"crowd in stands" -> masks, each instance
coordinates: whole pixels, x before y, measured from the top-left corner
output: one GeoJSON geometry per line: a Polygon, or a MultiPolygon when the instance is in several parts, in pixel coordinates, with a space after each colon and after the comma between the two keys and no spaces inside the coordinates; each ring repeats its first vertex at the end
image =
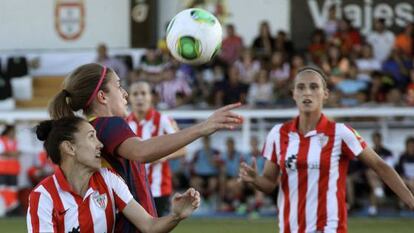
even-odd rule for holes
{"type": "MultiPolygon", "coordinates": [[[[327,107],[384,106],[414,106],[414,71],[413,24],[407,24],[402,32],[396,33],[388,30],[384,19],[376,19],[373,32],[365,36],[346,19],[336,19],[331,11],[331,17],[323,27],[314,31],[306,49],[296,48],[285,31],[278,31],[274,34],[267,22],[261,22],[258,34],[251,45],[246,44],[238,34],[235,25],[226,25],[226,35],[223,41],[221,51],[211,63],[195,67],[179,63],[170,56],[164,41],[160,41],[158,47],[148,48],[140,62],[139,69],[133,69],[131,59],[127,57],[109,58],[105,45],[99,45],[97,61],[112,68],[117,72],[125,86],[140,80],[148,81],[153,85],[158,109],[188,109],[218,107],[226,104],[242,101],[252,108],[290,107],[294,104],[290,96],[290,85],[297,69],[305,65],[311,64],[321,67],[329,77],[330,96],[327,107]]],[[[263,169],[264,159],[261,155],[261,142],[256,138],[251,138],[251,149],[247,152],[238,151],[234,138],[227,138],[225,151],[220,151],[210,144],[210,140],[207,136],[203,141],[203,145],[192,155],[190,160],[183,158],[170,161],[174,172],[174,184],[176,189],[192,186],[199,190],[205,202],[219,211],[236,211],[242,213],[259,211],[263,206],[273,203],[276,195],[268,196],[242,185],[237,179],[240,161],[252,162],[252,158],[256,158],[259,171],[263,169]]],[[[365,189],[368,194],[369,204],[369,213],[374,215],[389,193],[374,173],[355,161],[351,166],[348,184],[348,203],[351,210],[361,205],[358,193],[365,189]],[[361,183],[369,185],[361,189],[361,183]]],[[[381,134],[373,133],[373,147],[379,155],[397,170],[404,179],[412,192],[414,192],[414,137],[407,138],[404,153],[399,156],[393,155],[381,142],[381,134]]],[[[15,173],[0,169],[0,194],[6,202],[9,214],[14,214],[16,194],[15,173]]],[[[13,131],[4,130],[0,141],[0,168],[4,168],[1,163],[10,163],[9,159],[15,159],[20,155],[18,149],[8,146],[8,140],[15,140],[13,131]]],[[[42,177],[53,172],[53,167],[41,154],[38,163],[29,170],[28,174],[34,186],[42,177]]]]}
{"type": "Polygon", "coordinates": [[[145,80],[153,84],[159,97],[159,108],[195,108],[214,107],[240,100],[255,108],[286,107],[293,107],[290,95],[291,81],[297,69],[305,65],[315,65],[321,67],[329,76],[329,86],[331,94],[327,107],[347,107],[381,105],[400,106],[412,106],[414,102],[413,35],[413,24],[407,24],[401,33],[395,33],[388,30],[384,19],[378,18],[374,24],[374,31],[365,36],[346,19],[330,19],[323,28],[314,30],[306,49],[296,48],[285,31],[278,31],[274,35],[267,22],[261,22],[258,34],[251,45],[247,45],[237,33],[235,25],[226,25],[226,35],[223,41],[221,51],[215,59],[207,65],[194,67],[176,62],[170,56],[162,41],[158,48],[150,48],[142,58],[139,69],[133,71],[126,82],[133,82],[137,80],[145,80]]]}

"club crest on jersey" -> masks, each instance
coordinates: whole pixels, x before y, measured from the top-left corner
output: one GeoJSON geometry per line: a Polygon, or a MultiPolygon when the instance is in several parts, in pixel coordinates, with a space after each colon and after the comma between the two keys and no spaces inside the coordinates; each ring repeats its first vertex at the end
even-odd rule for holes
{"type": "Polygon", "coordinates": [[[104,209],[106,208],[108,200],[107,199],[107,195],[105,193],[100,195],[99,194],[98,192],[95,192],[94,196],[92,197],[96,205],[101,208],[104,209]]]}
{"type": "Polygon", "coordinates": [[[325,147],[327,144],[329,140],[329,137],[325,135],[322,133],[323,134],[319,134],[318,137],[319,142],[321,146],[321,147],[325,147]]]}

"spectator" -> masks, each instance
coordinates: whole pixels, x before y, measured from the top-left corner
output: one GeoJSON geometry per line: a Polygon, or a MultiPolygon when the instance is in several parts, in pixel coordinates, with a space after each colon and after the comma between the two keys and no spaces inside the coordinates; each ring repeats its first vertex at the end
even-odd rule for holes
{"type": "Polygon", "coordinates": [[[254,40],[252,46],[252,51],[253,49],[254,56],[262,60],[269,60],[274,49],[274,42],[273,44],[274,39],[271,34],[270,26],[269,25],[267,21],[263,21],[260,26],[259,34],[254,40]]]}
{"type": "Polygon", "coordinates": [[[208,137],[203,137],[203,147],[195,152],[190,164],[191,177],[190,182],[191,187],[197,188],[205,200],[209,199],[212,196],[217,193],[218,189],[218,177],[220,169],[223,163],[221,159],[219,150],[211,147],[210,138],[208,137]]]}
{"type": "Polygon", "coordinates": [[[290,70],[290,64],[286,60],[284,54],[277,51],[273,53],[271,60],[269,77],[274,86],[275,96],[278,103],[285,104],[286,100],[289,100],[290,90],[289,86],[290,70]]]}
{"type": "Polygon", "coordinates": [[[407,86],[410,81],[409,76],[409,70],[413,68],[412,61],[407,58],[407,57],[400,53],[395,49],[393,49],[389,58],[383,63],[382,67],[382,71],[386,74],[390,75],[394,80],[395,82],[395,86],[401,90],[405,91],[405,90],[407,86]]]}
{"type": "Polygon", "coordinates": [[[252,84],[249,87],[247,100],[249,104],[250,105],[254,107],[268,107],[272,104],[273,96],[273,83],[269,81],[269,74],[267,70],[263,69],[261,69],[257,76],[257,81],[252,84]]]}
{"type": "Polygon", "coordinates": [[[414,193],[414,137],[408,137],[406,140],[404,153],[401,155],[397,166],[397,169],[402,177],[404,181],[411,191],[412,192],[414,193]]]}
{"type": "Polygon", "coordinates": [[[261,64],[260,61],[254,58],[251,50],[250,49],[246,49],[242,54],[241,58],[235,62],[235,66],[238,68],[241,82],[248,85],[254,82],[256,76],[261,68],[261,64]]]}
{"type": "Polygon", "coordinates": [[[410,72],[410,82],[407,87],[406,93],[407,99],[407,104],[410,106],[414,106],[414,69],[411,69],[410,72]]]}
{"type": "Polygon", "coordinates": [[[227,104],[225,103],[245,102],[247,94],[248,89],[247,85],[240,82],[240,78],[239,71],[234,65],[229,68],[227,78],[223,82],[217,83],[215,93],[214,92],[215,98],[215,106],[221,106],[227,104]]]}
{"type": "Polygon", "coordinates": [[[345,55],[349,55],[352,51],[357,50],[358,50],[358,48],[361,44],[361,36],[358,30],[355,29],[352,25],[350,20],[345,18],[340,20],[339,20],[337,32],[334,35],[332,39],[334,44],[335,44],[340,47],[341,52],[345,55]]]}
{"type": "Polygon", "coordinates": [[[380,62],[382,62],[386,60],[389,56],[393,47],[395,39],[394,33],[386,29],[385,20],[386,19],[380,18],[376,18],[374,24],[374,31],[369,34],[366,39],[369,44],[373,47],[374,55],[375,59],[376,59],[380,62]]]}
{"type": "Polygon", "coordinates": [[[373,103],[382,103],[386,102],[386,97],[388,92],[392,87],[394,82],[393,82],[392,78],[389,77],[377,71],[374,71],[371,76],[372,76],[370,86],[368,92],[369,101],[373,103]]]}
{"type": "MultiPolygon", "coordinates": [[[[245,201],[243,194],[243,185],[237,181],[240,163],[246,161],[240,151],[236,151],[235,142],[233,138],[229,137],[226,141],[226,150],[224,154],[222,159],[224,163],[224,166],[222,170],[221,179],[220,183],[222,187],[221,189],[223,196],[223,201],[222,205],[220,209],[224,211],[233,211],[239,208],[239,207],[244,208],[241,203],[245,201]]],[[[244,211],[243,209],[239,211],[244,211]]]]}
{"type": "Polygon", "coordinates": [[[365,43],[364,45],[363,43],[361,50],[361,54],[359,58],[357,58],[355,62],[358,69],[358,74],[357,76],[358,80],[366,81],[367,82],[371,82],[371,76],[372,72],[381,70],[381,63],[377,60],[374,58],[373,53],[372,46],[369,44],[365,43]]]}
{"type": "Polygon", "coordinates": [[[188,74],[183,69],[183,65],[175,64],[167,69],[162,75],[164,80],[158,84],[155,88],[160,98],[159,108],[173,108],[177,106],[177,95],[179,92],[181,97],[180,102],[181,105],[191,102],[192,90],[188,82],[188,74]]]}
{"type": "Polygon", "coordinates": [[[128,75],[129,72],[126,65],[119,60],[115,58],[109,56],[108,53],[107,46],[103,43],[102,43],[98,45],[97,50],[97,55],[96,62],[100,64],[108,67],[113,69],[118,75],[120,78],[123,85],[127,84],[128,75]]]}
{"type": "Polygon", "coordinates": [[[407,24],[404,29],[405,30],[396,36],[394,47],[399,51],[405,55],[408,56],[412,56],[413,54],[412,43],[413,45],[413,35],[414,37],[413,30],[413,23],[407,23],[407,24]]]}
{"type": "Polygon", "coordinates": [[[287,59],[290,60],[290,59],[294,53],[294,47],[293,43],[289,39],[286,32],[282,30],[279,30],[276,35],[276,37],[274,41],[274,51],[278,51],[281,52],[286,55],[287,59]]]}
{"type": "Polygon", "coordinates": [[[135,73],[133,79],[138,80],[146,81],[152,84],[156,84],[162,81],[163,81],[163,73],[167,68],[169,64],[164,60],[162,55],[157,49],[153,48],[148,48],[145,53],[141,58],[140,62],[139,71],[135,73]]]}
{"type": "MultiPolygon", "coordinates": [[[[385,196],[384,188],[384,184],[378,175],[371,169],[364,166],[365,173],[368,183],[370,187],[370,205],[367,212],[371,215],[376,215],[378,212],[377,208],[379,203],[385,196]]],[[[376,131],[372,135],[373,149],[390,167],[394,167],[395,163],[394,157],[391,151],[382,144],[382,134],[376,131]]]]}
{"type": "Polygon", "coordinates": [[[344,75],[345,79],[336,84],[336,89],[341,92],[342,96],[342,105],[348,107],[353,107],[359,104],[358,98],[357,98],[360,91],[364,91],[368,88],[366,82],[357,79],[357,69],[355,65],[351,65],[351,67],[348,73],[349,74],[344,75]]]}
{"type": "Polygon", "coordinates": [[[322,62],[324,55],[325,57],[325,52],[327,48],[324,31],[320,29],[316,29],[312,34],[311,41],[308,47],[308,52],[310,56],[310,61],[315,64],[319,66],[322,62]]]}
{"type": "Polygon", "coordinates": [[[232,24],[228,24],[226,27],[227,36],[223,39],[221,49],[221,51],[219,55],[219,59],[227,65],[229,66],[233,64],[235,61],[239,59],[242,53],[243,47],[243,42],[242,38],[238,35],[237,34],[235,30],[235,26],[232,24]]]}
{"type": "Polygon", "coordinates": [[[323,26],[324,33],[325,33],[328,39],[332,38],[337,31],[338,29],[338,16],[336,6],[337,5],[333,4],[329,7],[328,18],[323,26]]]}
{"type": "Polygon", "coordinates": [[[6,215],[9,216],[19,214],[19,206],[17,186],[17,180],[20,170],[20,163],[18,159],[20,155],[18,144],[16,137],[16,130],[14,125],[7,125],[1,134],[0,139],[0,196],[3,200],[5,205],[6,215]]]}

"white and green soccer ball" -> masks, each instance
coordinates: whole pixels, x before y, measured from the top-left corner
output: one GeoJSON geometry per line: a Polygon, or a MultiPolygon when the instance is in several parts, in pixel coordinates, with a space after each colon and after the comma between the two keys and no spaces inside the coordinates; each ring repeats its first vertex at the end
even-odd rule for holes
{"type": "Polygon", "coordinates": [[[220,49],[222,40],[222,28],[220,23],[214,15],[205,10],[197,8],[190,8],[192,9],[187,9],[180,12],[171,20],[167,28],[166,36],[167,46],[174,58],[175,58],[181,62],[194,65],[200,65],[208,62],[217,54],[220,49]]]}

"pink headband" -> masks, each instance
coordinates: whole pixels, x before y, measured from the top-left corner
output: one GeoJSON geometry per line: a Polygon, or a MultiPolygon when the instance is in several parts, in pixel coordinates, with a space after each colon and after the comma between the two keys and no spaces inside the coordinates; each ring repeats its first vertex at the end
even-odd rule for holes
{"type": "Polygon", "coordinates": [[[97,94],[97,93],[99,90],[106,75],[107,69],[107,67],[105,66],[103,66],[103,70],[100,77],[99,82],[98,82],[96,87],[94,91],[90,97],[89,98],[85,106],[84,105],[84,109],[87,109],[94,99],[97,94]]]}

